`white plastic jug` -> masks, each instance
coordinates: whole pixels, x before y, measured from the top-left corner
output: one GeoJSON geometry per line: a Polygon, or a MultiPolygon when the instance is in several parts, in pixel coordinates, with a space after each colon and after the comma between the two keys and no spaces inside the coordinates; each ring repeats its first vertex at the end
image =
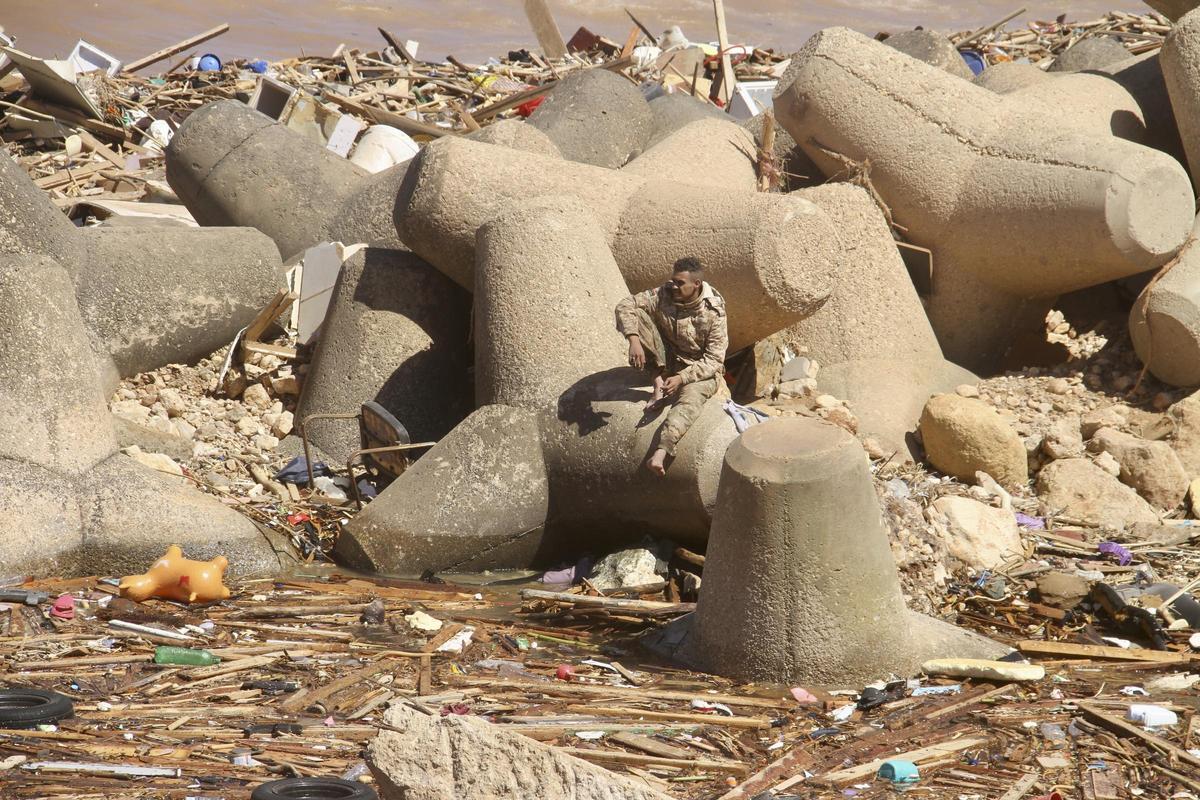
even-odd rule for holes
{"type": "Polygon", "coordinates": [[[404,132],[388,125],[376,125],[369,128],[359,141],[349,160],[354,164],[375,174],[407,161],[414,157],[419,151],[419,145],[404,132]]]}

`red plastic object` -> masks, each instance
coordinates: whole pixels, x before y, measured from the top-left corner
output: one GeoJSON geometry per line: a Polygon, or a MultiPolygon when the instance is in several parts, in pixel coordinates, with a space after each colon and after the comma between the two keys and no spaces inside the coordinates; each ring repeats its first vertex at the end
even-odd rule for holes
{"type": "Polygon", "coordinates": [[[569,681],[573,679],[575,675],[573,667],[569,665],[559,665],[556,671],[556,676],[558,680],[569,681]]]}
{"type": "Polygon", "coordinates": [[[57,598],[49,612],[51,616],[66,620],[73,619],[75,615],[74,604],[74,598],[68,594],[64,594],[57,598]]]}
{"type": "Polygon", "coordinates": [[[521,117],[528,118],[538,106],[539,106],[546,100],[546,95],[541,95],[526,102],[520,105],[516,106],[516,111],[521,117]]]}
{"type": "Polygon", "coordinates": [[[1063,800],[1062,796],[1059,792],[1055,791],[1052,793],[1035,797],[1033,800],[1063,800]]]}
{"type": "Polygon", "coordinates": [[[310,520],[309,515],[302,513],[296,513],[287,516],[286,518],[289,524],[294,525],[292,526],[298,525],[310,520]]]}

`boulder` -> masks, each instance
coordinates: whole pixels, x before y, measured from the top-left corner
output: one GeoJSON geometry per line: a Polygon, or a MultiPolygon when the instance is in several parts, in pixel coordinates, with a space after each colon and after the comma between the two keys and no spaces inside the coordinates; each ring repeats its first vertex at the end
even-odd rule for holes
{"type": "Polygon", "coordinates": [[[653,551],[643,548],[634,548],[613,553],[600,560],[593,569],[589,582],[601,591],[642,586],[658,583],[661,579],[657,571],[658,558],[653,551]]]}
{"type": "Polygon", "coordinates": [[[1051,607],[1067,610],[1075,608],[1090,593],[1090,583],[1085,579],[1079,576],[1059,571],[1054,571],[1041,576],[1035,581],[1040,602],[1051,607]]]}
{"type": "Polygon", "coordinates": [[[991,507],[970,498],[957,496],[943,496],[932,502],[931,507],[940,526],[949,554],[969,567],[980,570],[994,568],[1024,552],[1015,515],[1010,509],[991,507]]]}
{"type": "Polygon", "coordinates": [[[1200,391],[1173,404],[1166,412],[1166,416],[1174,424],[1174,433],[1171,443],[1189,478],[1200,478],[1200,391]]]}
{"type": "Polygon", "coordinates": [[[1080,420],[1078,416],[1069,415],[1060,419],[1055,420],[1043,438],[1040,448],[1042,453],[1050,460],[1078,457],[1083,454],[1084,445],[1082,436],[1080,432],[1080,420]]]}
{"type": "Polygon", "coordinates": [[[1017,432],[986,402],[951,394],[942,394],[930,398],[921,416],[919,427],[928,460],[942,472],[967,482],[974,482],[976,471],[985,472],[1003,485],[1014,487],[1024,485],[1028,478],[1027,452],[1017,432]]]}
{"type": "Polygon", "coordinates": [[[535,796],[541,800],[667,800],[671,799],[634,779],[617,774],[476,716],[431,714],[396,703],[384,715],[385,728],[367,746],[366,761],[377,783],[382,800],[502,800],[535,796]]]}
{"type": "Polygon", "coordinates": [[[1140,495],[1152,504],[1164,510],[1172,510],[1181,503],[1188,490],[1189,477],[1180,460],[1168,443],[1161,441],[1149,441],[1109,428],[1100,428],[1089,442],[1089,451],[1110,453],[1121,466],[1119,479],[1136,490],[1140,495]]]}
{"type": "Polygon", "coordinates": [[[1058,460],[1042,469],[1038,477],[1037,492],[1043,511],[1046,515],[1061,515],[1089,526],[1122,530],[1139,523],[1157,524],[1159,518],[1151,506],[1133,490],[1105,471],[1084,458],[1058,460]]]}

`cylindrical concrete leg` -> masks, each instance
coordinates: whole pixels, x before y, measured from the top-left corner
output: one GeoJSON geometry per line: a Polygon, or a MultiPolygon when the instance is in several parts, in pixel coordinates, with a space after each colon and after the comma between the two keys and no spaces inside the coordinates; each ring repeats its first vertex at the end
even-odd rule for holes
{"type": "Polygon", "coordinates": [[[689,123],[660,140],[622,168],[622,172],[638,175],[648,179],[658,179],[709,187],[717,186],[728,192],[757,192],[757,147],[751,134],[746,129],[729,119],[715,119],[706,117],[689,123]]]}
{"type": "Polygon", "coordinates": [[[682,657],[693,666],[741,680],[854,684],[894,673],[911,674],[932,656],[994,657],[1006,650],[995,642],[908,611],[904,603],[864,452],[853,437],[834,425],[803,418],[774,419],[748,429],[726,452],[707,557],[704,586],[682,657]]]}
{"type": "Polygon", "coordinates": [[[96,227],[80,233],[88,252],[75,277],[80,308],[86,324],[109,352],[121,375],[130,375],[172,363],[192,363],[231,342],[236,334],[262,310],[284,283],[279,255],[270,239],[252,228],[191,229],[187,228],[120,228],[96,227]]]}
{"type": "Polygon", "coordinates": [[[1184,148],[1194,187],[1200,192],[1200,11],[1191,11],[1183,16],[1171,29],[1160,52],[1161,67],[1184,148]]]}
{"type": "Polygon", "coordinates": [[[546,133],[566,159],[611,169],[620,167],[639,154],[646,145],[653,130],[654,118],[639,88],[622,75],[600,68],[573,73],[560,80],[529,119],[529,123],[546,133]]]}
{"type": "Polygon", "coordinates": [[[82,249],[76,228],[18,164],[6,155],[0,159],[0,254],[34,254],[48,256],[70,272],[79,259],[82,249]]]}
{"type": "MultiPolygon", "coordinates": [[[[378,401],[404,424],[414,442],[441,439],[473,409],[469,376],[470,295],[411,252],[370,247],[360,251],[345,262],[336,284],[299,405],[298,422],[311,414],[355,412],[366,401],[378,401]]],[[[361,447],[358,425],[354,420],[317,420],[309,425],[308,436],[329,456],[343,460],[361,447]]]]}
{"type": "Polygon", "coordinates": [[[1129,330],[1136,353],[1152,374],[1160,380],[1175,386],[1188,387],[1200,385],[1200,242],[1197,237],[1198,230],[1194,230],[1193,237],[1170,265],[1145,288],[1132,307],[1129,317],[1129,330]]]}
{"type": "Polygon", "coordinates": [[[612,329],[615,305],[629,293],[602,231],[592,221],[588,209],[576,198],[549,196],[507,212],[482,226],[478,232],[475,298],[476,402],[480,405],[501,404],[537,410],[550,406],[578,377],[623,365],[626,351],[622,338],[612,329]]]}

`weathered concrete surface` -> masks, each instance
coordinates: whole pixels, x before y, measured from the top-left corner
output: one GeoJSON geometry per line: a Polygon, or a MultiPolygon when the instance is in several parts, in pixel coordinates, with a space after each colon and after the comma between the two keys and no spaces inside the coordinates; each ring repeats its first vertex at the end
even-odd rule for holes
{"type": "MultiPolygon", "coordinates": [[[[322,241],[366,243],[393,248],[400,246],[391,216],[395,198],[410,161],[373,175],[240,102],[225,100],[203,106],[187,118],[166,150],[167,180],[200,225],[239,225],[257,228],[273,240],[285,260],[322,241]]],[[[551,141],[533,126],[515,120],[492,125],[472,135],[481,141],[555,157],[559,154],[551,141]]]]}
{"type": "Polygon", "coordinates": [[[627,348],[609,325],[616,304],[629,294],[602,232],[591,220],[589,209],[575,198],[550,196],[506,212],[480,227],[478,234],[475,298],[476,402],[481,405],[498,404],[534,409],[549,406],[582,376],[623,365],[627,348]]]}
{"type": "Polygon", "coordinates": [[[0,407],[6,409],[0,431],[0,512],[8,522],[8,533],[0,539],[0,562],[13,571],[51,575],[94,574],[144,568],[172,543],[182,544],[190,556],[205,558],[226,554],[236,575],[279,571],[282,561],[269,540],[250,521],[184,482],[152,471],[117,452],[115,435],[99,383],[99,376],[68,273],[48,258],[26,255],[0,257],[0,306],[7,308],[5,337],[0,338],[0,407]]]}
{"type": "Polygon", "coordinates": [[[1007,650],[999,644],[906,609],[864,452],[855,439],[838,427],[810,418],[773,419],[750,428],[726,452],[698,609],[686,622],[691,628],[679,643],[679,631],[668,631],[661,646],[677,645],[676,655],[690,666],[747,681],[804,682],[850,684],[877,679],[889,673],[914,674],[925,659],[941,656],[994,658],[1007,650]]]}
{"type": "Polygon", "coordinates": [[[660,285],[678,258],[696,255],[705,264],[706,279],[724,295],[729,312],[731,353],[810,314],[827,299],[839,256],[835,222],[815,204],[799,195],[776,195],[746,192],[713,193],[710,188],[671,182],[516,152],[498,153],[495,148],[474,142],[445,138],[426,146],[414,162],[396,202],[396,228],[407,245],[464,287],[474,287],[475,231],[505,209],[540,196],[570,194],[585,203],[604,234],[632,292],[660,285]]]}
{"type": "Polygon", "coordinates": [[[164,228],[76,228],[10,158],[0,158],[0,215],[5,221],[0,237],[0,254],[43,254],[55,259],[72,277],[86,327],[99,356],[106,386],[112,385],[117,374],[129,375],[171,363],[185,363],[207,355],[227,343],[266,303],[282,284],[282,266],[269,240],[256,231],[243,228],[207,230],[164,228]]]}
{"type": "Polygon", "coordinates": [[[501,800],[535,796],[542,800],[665,800],[669,798],[638,781],[568,755],[558,749],[470,716],[429,716],[397,702],[383,716],[388,728],[369,742],[366,759],[384,800],[501,800]]]}
{"type": "Polygon", "coordinates": [[[985,368],[994,365],[1016,333],[1037,325],[1052,296],[1154,268],[1167,262],[1185,241],[1195,210],[1186,174],[1171,157],[1120,139],[1079,131],[1065,121],[1028,113],[1019,105],[845,29],[828,29],[817,34],[797,53],[774,101],[777,116],[820,167],[833,174],[843,167],[813,141],[856,162],[871,160],[871,181],[913,241],[937,252],[938,266],[928,310],[945,355],[963,366],[985,368]],[[1003,239],[1004,248],[986,246],[1003,239]]]}
{"type": "Polygon", "coordinates": [[[748,192],[757,190],[757,147],[750,133],[730,119],[706,119],[689,123],[657,142],[623,167],[622,172],[636,175],[649,179],[660,179],[705,186],[717,185],[730,192],[748,192]]]}
{"type": "Polygon", "coordinates": [[[1172,385],[1186,387],[1200,385],[1200,242],[1200,218],[1191,238],[1170,264],[1146,286],[1129,312],[1129,332],[1137,355],[1156,378],[1172,385]]]}
{"type": "Polygon", "coordinates": [[[918,60],[942,70],[949,74],[969,81],[975,76],[946,34],[937,31],[921,29],[900,32],[889,35],[882,43],[918,60]]]}
{"type": "Polygon", "coordinates": [[[1193,184],[1200,188],[1200,121],[1200,12],[1190,11],[1181,17],[1168,34],[1160,53],[1161,68],[1184,146],[1187,162],[1191,171],[1193,184]]]}
{"type": "Polygon", "coordinates": [[[687,125],[700,119],[711,119],[728,120],[729,116],[709,103],[682,92],[677,92],[670,94],[665,94],[648,101],[653,118],[653,130],[646,147],[650,147],[687,125]]]}
{"type": "MultiPolygon", "coordinates": [[[[466,292],[409,251],[368,246],[347,260],[335,285],[316,351],[304,384],[297,420],[301,421],[309,414],[355,412],[365,401],[378,401],[404,424],[414,442],[441,439],[473,409],[469,376],[470,299],[466,292]]],[[[323,450],[343,463],[360,445],[358,425],[355,420],[317,420],[309,426],[309,437],[323,450]]]]}
{"type": "Polygon", "coordinates": [[[560,80],[529,118],[529,124],[543,131],[557,147],[565,159],[611,169],[620,167],[639,154],[646,146],[654,129],[654,116],[639,88],[622,75],[600,68],[575,72],[560,80]]]}
{"type": "Polygon", "coordinates": [[[1057,55],[1053,63],[1048,68],[1048,72],[1075,72],[1102,69],[1124,61],[1130,57],[1130,53],[1118,39],[1106,36],[1093,36],[1081,40],[1057,55]]]}
{"type": "Polygon", "coordinates": [[[844,401],[859,420],[862,435],[874,438],[892,450],[907,454],[925,402],[932,394],[952,391],[957,385],[978,381],[971,373],[945,360],[882,213],[864,189],[842,182],[804,190],[803,194],[839,222],[839,234],[844,253],[836,285],[828,301],[815,313],[781,332],[789,343],[821,364],[817,379],[819,389],[844,401]]]}
{"type": "Polygon", "coordinates": [[[1195,8],[1196,4],[1195,0],[1148,0],[1146,4],[1171,20],[1177,22],[1185,15],[1195,8]]]}

